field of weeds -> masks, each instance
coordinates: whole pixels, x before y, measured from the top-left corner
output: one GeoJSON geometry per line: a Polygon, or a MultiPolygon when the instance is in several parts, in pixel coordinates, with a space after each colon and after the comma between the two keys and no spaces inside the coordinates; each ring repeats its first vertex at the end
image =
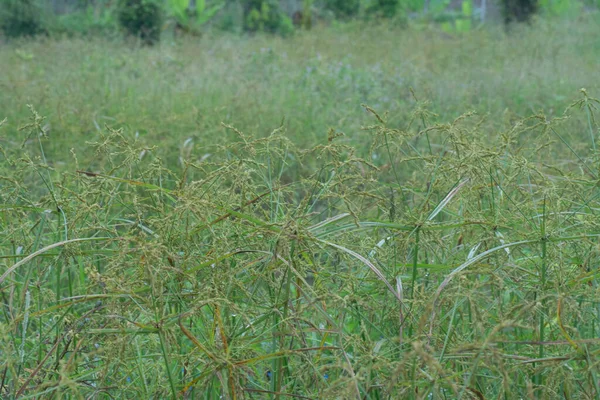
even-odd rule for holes
{"type": "Polygon", "coordinates": [[[98,39],[41,40],[0,46],[0,379],[0,398],[99,399],[149,398],[232,399],[598,399],[600,346],[600,200],[599,115],[600,18],[593,12],[574,21],[543,21],[507,32],[490,28],[454,36],[432,29],[407,29],[353,25],[317,29],[288,38],[223,36],[161,44],[149,49],[98,39]]]}

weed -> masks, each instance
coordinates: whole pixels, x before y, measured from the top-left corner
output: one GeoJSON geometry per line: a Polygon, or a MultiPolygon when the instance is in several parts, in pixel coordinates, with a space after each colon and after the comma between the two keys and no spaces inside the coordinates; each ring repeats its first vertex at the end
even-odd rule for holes
{"type": "Polygon", "coordinates": [[[525,30],[517,37],[487,31],[450,39],[428,30],[423,46],[398,47],[387,27],[352,34],[349,39],[308,32],[290,39],[295,50],[286,52],[279,38],[258,35],[252,39],[219,39],[200,52],[193,42],[132,50],[107,41],[50,41],[0,49],[0,60],[12,66],[0,81],[6,92],[0,99],[7,121],[0,123],[0,297],[0,392],[3,397],[236,398],[298,397],[326,399],[468,398],[594,398],[598,396],[598,224],[597,87],[591,86],[570,103],[564,97],[594,72],[593,41],[580,41],[580,32],[596,32],[596,25],[579,24],[575,33],[525,30]],[[380,37],[380,47],[356,45],[350,53],[339,43],[359,38],[380,37]],[[68,64],[47,63],[48,52],[73,55],[68,64]],[[45,87],[22,82],[45,81],[45,87]],[[560,46],[547,38],[555,34],[560,46]]]}

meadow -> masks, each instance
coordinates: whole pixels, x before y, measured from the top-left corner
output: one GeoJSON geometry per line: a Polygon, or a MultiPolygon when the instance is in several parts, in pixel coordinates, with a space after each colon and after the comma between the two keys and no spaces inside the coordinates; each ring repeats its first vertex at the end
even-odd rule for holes
{"type": "Polygon", "coordinates": [[[120,398],[264,399],[598,399],[600,343],[600,218],[599,98],[600,16],[594,11],[572,19],[538,19],[530,26],[486,27],[463,33],[444,33],[437,26],[348,23],[318,28],[291,36],[207,34],[200,38],[167,38],[154,47],[100,37],[15,41],[0,45],[0,399],[99,399],[120,398]]]}

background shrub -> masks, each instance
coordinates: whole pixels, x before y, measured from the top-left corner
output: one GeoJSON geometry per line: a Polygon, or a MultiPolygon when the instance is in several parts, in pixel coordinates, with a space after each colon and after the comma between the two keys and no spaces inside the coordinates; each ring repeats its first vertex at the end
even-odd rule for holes
{"type": "Polygon", "coordinates": [[[335,14],[337,18],[350,18],[357,15],[360,10],[360,0],[326,0],[326,8],[330,10],[335,14]]]}
{"type": "Polygon", "coordinates": [[[244,5],[244,30],[251,32],[263,32],[289,34],[293,31],[293,24],[290,18],[283,13],[277,0],[247,0],[244,5]]]}
{"type": "Polygon", "coordinates": [[[241,33],[244,28],[244,19],[245,15],[243,5],[237,1],[235,2],[226,2],[224,7],[222,11],[215,16],[214,26],[218,29],[230,32],[241,33]]]}
{"type": "Polygon", "coordinates": [[[585,6],[585,2],[574,1],[570,0],[539,0],[538,7],[540,13],[544,13],[548,15],[555,16],[572,16],[574,17],[580,14],[583,6],[585,6]]]}
{"type": "Polygon", "coordinates": [[[45,32],[42,19],[42,11],[38,3],[34,0],[0,0],[0,28],[6,37],[12,37],[33,36],[45,32]]]}
{"type": "Polygon", "coordinates": [[[50,19],[48,26],[49,35],[81,36],[98,34],[104,36],[113,34],[118,31],[118,26],[113,7],[96,8],[90,5],[79,10],[69,13],[58,15],[50,19]]]}
{"type": "Polygon", "coordinates": [[[539,3],[538,4],[538,0],[502,0],[502,7],[504,18],[505,23],[516,22],[528,22],[535,13],[537,12],[539,3]]]}
{"type": "Polygon", "coordinates": [[[395,16],[398,9],[399,4],[399,0],[377,0],[373,6],[373,11],[374,11],[381,16],[386,17],[391,17],[395,16]]]}
{"type": "Polygon", "coordinates": [[[151,45],[159,41],[162,22],[163,20],[162,10],[159,4],[151,0],[121,0],[119,4],[118,15],[118,20],[120,24],[128,34],[138,37],[146,44],[151,45]]]}

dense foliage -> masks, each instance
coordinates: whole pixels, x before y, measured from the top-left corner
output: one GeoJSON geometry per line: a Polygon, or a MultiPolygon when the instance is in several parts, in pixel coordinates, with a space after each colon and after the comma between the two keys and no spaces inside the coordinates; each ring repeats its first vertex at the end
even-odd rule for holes
{"type": "Polygon", "coordinates": [[[118,20],[120,24],[128,34],[140,38],[143,43],[151,45],[159,41],[163,18],[163,12],[161,7],[156,0],[119,0],[118,13],[118,20]]]}
{"type": "Polygon", "coordinates": [[[359,13],[360,9],[361,0],[326,0],[326,8],[334,12],[337,18],[347,19],[355,16],[359,13]]]}
{"type": "Polygon", "coordinates": [[[0,30],[8,37],[34,36],[44,32],[43,22],[41,17],[42,13],[37,0],[0,0],[0,30]]]}
{"type": "Polygon", "coordinates": [[[344,22],[382,17],[391,19],[397,26],[406,26],[408,20],[417,25],[434,22],[440,24],[442,29],[450,33],[468,31],[484,22],[501,20],[507,23],[518,22],[529,22],[536,13],[552,16],[575,16],[599,7],[598,0],[492,0],[486,1],[462,0],[458,1],[432,0],[196,0],[97,0],[90,2],[75,0],[55,0],[48,2],[37,0],[0,0],[0,32],[7,38],[36,35],[42,33],[52,36],[114,35],[120,25],[127,35],[141,38],[144,43],[155,43],[164,34],[177,36],[181,34],[199,37],[205,32],[221,30],[256,33],[263,32],[288,36],[297,29],[310,29],[316,26],[333,24],[337,20],[344,22]]]}
{"type": "Polygon", "coordinates": [[[376,0],[371,10],[374,11],[380,15],[384,17],[394,17],[399,10],[400,0],[376,0]]]}
{"type": "Polygon", "coordinates": [[[530,21],[533,15],[537,12],[538,8],[539,0],[502,0],[502,8],[505,20],[506,23],[515,22],[526,22],[530,21]]]}
{"type": "Polygon", "coordinates": [[[248,0],[244,2],[244,26],[245,30],[252,32],[289,33],[293,28],[291,19],[282,13],[278,0],[248,0]]]}

